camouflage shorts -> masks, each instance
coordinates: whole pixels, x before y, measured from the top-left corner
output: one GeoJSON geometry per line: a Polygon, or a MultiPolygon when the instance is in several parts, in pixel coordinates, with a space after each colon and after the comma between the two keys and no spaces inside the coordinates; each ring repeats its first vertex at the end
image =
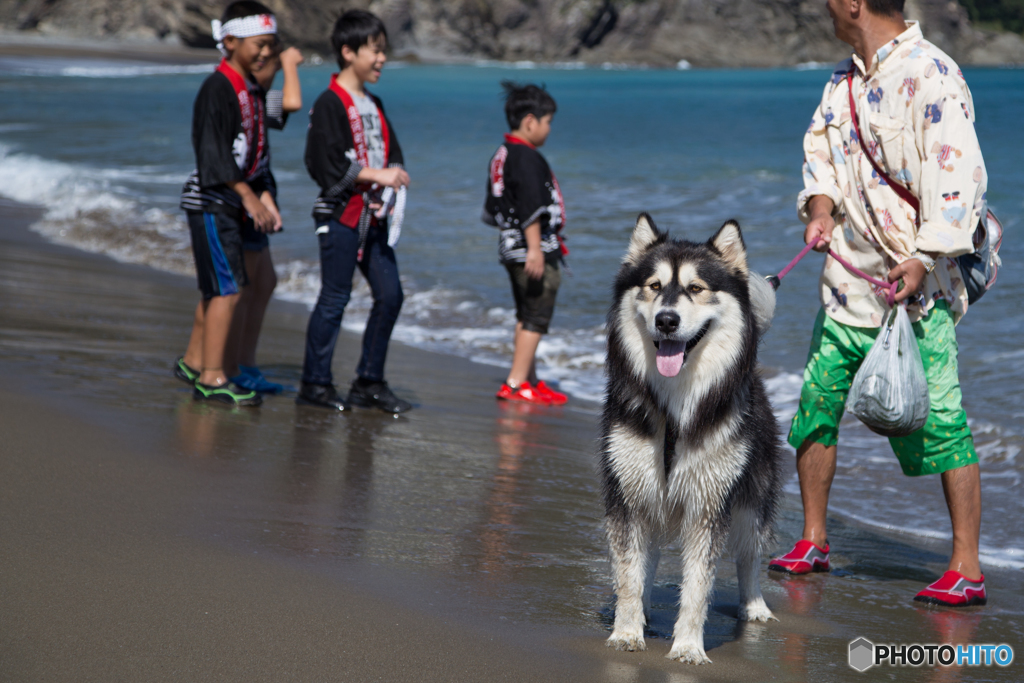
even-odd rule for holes
{"type": "MultiPolygon", "coordinates": [[[[888,439],[905,475],[912,476],[939,473],[978,462],[971,432],[961,403],[962,397],[958,379],[957,344],[952,317],[945,302],[939,301],[928,316],[913,324],[928,384],[930,397],[930,414],[923,428],[907,436],[888,439]]],[[[796,449],[808,441],[830,446],[837,445],[839,424],[844,411],[846,398],[855,375],[878,333],[878,328],[862,328],[845,325],[828,317],[823,308],[818,314],[806,365],[799,407],[793,420],[788,441],[796,449]]]]}

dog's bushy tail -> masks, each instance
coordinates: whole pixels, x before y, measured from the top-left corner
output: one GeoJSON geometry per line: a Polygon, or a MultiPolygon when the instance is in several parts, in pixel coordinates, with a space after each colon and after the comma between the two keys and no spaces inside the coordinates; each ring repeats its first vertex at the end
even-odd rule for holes
{"type": "Polygon", "coordinates": [[[748,284],[750,300],[757,327],[758,337],[763,336],[770,329],[776,306],[776,292],[769,282],[762,276],[750,270],[748,276],[748,284]]]}

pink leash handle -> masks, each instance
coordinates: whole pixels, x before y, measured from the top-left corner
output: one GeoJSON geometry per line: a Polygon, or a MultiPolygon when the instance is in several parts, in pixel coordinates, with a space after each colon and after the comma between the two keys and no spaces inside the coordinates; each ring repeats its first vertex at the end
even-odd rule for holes
{"type": "MultiPolygon", "coordinates": [[[[892,283],[882,281],[872,277],[855,267],[829,248],[828,254],[834,258],[850,272],[887,291],[886,300],[889,307],[893,306],[895,302],[895,297],[900,280],[892,283]]],[[[778,275],[768,276],[767,279],[776,291],[781,285],[781,281],[799,261],[803,259],[812,249],[823,241],[820,237],[816,242],[805,246],[794,259],[787,264],[778,275]]]]}

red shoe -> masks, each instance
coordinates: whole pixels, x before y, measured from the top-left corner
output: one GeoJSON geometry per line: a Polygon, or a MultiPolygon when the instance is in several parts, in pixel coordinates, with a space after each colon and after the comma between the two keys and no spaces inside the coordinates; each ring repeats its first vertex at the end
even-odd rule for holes
{"type": "Polygon", "coordinates": [[[541,405],[550,405],[550,401],[528,382],[523,382],[514,390],[504,383],[497,393],[496,398],[504,400],[517,401],[541,405]]]}
{"type": "Polygon", "coordinates": [[[917,594],[913,600],[943,606],[960,607],[987,604],[987,597],[983,575],[977,580],[969,579],[959,572],[948,570],[939,579],[917,594]]]}
{"type": "Polygon", "coordinates": [[[564,405],[569,400],[566,394],[553,390],[547,386],[543,380],[537,382],[535,390],[550,403],[553,405],[564,405]]]}
{"type": "Polygon", "coordinates": [[[768,566],[768,570],[800,575],[815,572],[828,572],[830,567],[829,558],[829,544],[822,548],[810,541],[800,540],[795,545],[793,549],[788,553],[771,561],[768,566]]]}

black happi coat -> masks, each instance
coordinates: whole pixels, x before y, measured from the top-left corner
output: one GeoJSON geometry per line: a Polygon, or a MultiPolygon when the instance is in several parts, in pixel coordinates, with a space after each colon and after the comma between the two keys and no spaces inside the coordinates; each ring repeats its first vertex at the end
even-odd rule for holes
{"type": "MultiPolygon", "coordinates": [[[[197,167],[186,181],[182,191],[181,208],[193,211],[209,211],[218,205],[239,209],[242,205],[240,196],[225,184],[246,180],[245,171],[239,167],[234,155],[236,141],[245,135],[239,101],[231,82],[224,74],[216,71],[205,80],[198,93],[193,108],[192,141],[197,167]]],[[[268,190],[276,195],[276,187],[269,169],[269,136],[264,141],[263,158],[254,176],[247,180],[256,196],[268,190]]],[[[247,81],[250,99],[263,103],[267,93],[255,82],[247,81]]],[[[254,151],[250,150],[245,163],[248,170],[254,151]]],[[[254,107],[255,116],[261,116],[262,107],[254,107]]],[[[266,120],[267,127],[278,127],[273,120],[266,120]]]]}
{"type": "Polygon", "coordinates": [[[482,219],[487,224],[500,228],[499,255],[501,263],[525,262],[527,249],[524,231],[531,224],[539,221],[541,230],[541,248],[548,262],[558,261],[562,254],[558,234],[565,222],[561,196],[557,181],[544,157],[533,147],[506,134],[506,141],[498,148],[490,162],[486,197],[482,219]]]}
{"type": "MultiPolygon", "coordinates": [[[[356,178],[362,168],[357,159],[353,136],[344,105],[337,95],[328,89],[319,96],[310,112],[310,121],[305,152],[305,163],[310,176],[319,186],[321,191],[314,204],[313,217],[318,224],[333,220],[339,220],[357,190],[356,178]]],[[[386,163],[388,167],[404,165],[404,158],[391,121],[384,115],[381,100],[374,95],[367,93],[378,107],[389,133],[389,145],[386,163]]]]}

